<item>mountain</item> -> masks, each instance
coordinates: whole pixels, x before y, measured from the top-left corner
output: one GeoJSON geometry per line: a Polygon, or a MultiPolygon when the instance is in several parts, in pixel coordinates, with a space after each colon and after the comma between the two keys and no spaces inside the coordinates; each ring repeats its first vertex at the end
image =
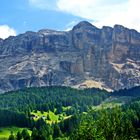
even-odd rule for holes
{"type": "Polygon", "coordinates": [[[37,32],[33,32],[29,31],[23,34],[14,37],[12,36],[4,40],[0,39],[0,93],[4,92],[23,88],[28,87],[35,87],[55,85],[67,86],[71,86],[77,88],[94,87],[103,88],[109,90],[116,90],[124,88],[128,88],[140,85],[140,34],[135,30],[129,29],[124,27],[120,25],[116,25],[112,28],[110,27],[104,26],[100,29],[85,21],[83,21],[78,24],[70,31],[58,31],[43,29],[37,32]]]}

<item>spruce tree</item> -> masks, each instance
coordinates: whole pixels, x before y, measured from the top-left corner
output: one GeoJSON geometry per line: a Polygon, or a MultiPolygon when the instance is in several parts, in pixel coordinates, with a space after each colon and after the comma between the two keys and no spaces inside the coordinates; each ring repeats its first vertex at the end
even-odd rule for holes
{"type": "Polygon", "coordinates": [[[12,131],[8,139],[9,140],[15,140],[15,138],[13,134],[13,133],[12,131]]]}
{"type": "Polygon", "coordinates": [[[16,139],[19,140],[23,139],[22,138],[22,134],[18,131],[17,136],[16,134],[16,139]]]}

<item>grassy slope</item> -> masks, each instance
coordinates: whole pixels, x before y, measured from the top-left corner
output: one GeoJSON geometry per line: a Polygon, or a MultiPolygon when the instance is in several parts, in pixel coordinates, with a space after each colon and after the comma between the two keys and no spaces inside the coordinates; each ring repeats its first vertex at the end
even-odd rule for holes
{"type": "MultiPolygon", "coordinates": [[[[3,128],[0,128],[0,140],[8,139],[8,138],[11,133],[12,131],[15,136],[19,130],[20,131],[21,131],[25,128],[11,127],[7,127],[3,128]]],[[[28,131],[31,136],[31,132],[29,129],[28,131]]]]}
{"type": "Polygon", "coordinates": [[[33,119],[36,120],[38,120],[40,118],[44,117],[44,118],[46,121],[46,123],[50,123],[51,124],[56,122],[60,122],[59,117],[64,118],[62,119],[67,119],[72,116],[66,116],[65,111],[68,109],[70,109],[70,105],[69,107],[63,107],[63,112],[61,114],[57,114],[57,115],[53,112],[51,111],[47,112],[43,112],[43,113],[40,111],[34,112],[34,110],[31,114],[35,115],[36,116],[38,117],[33,119]],[[47,120],[47,117],[49,114],[50,120],[47,120]]]}
{"type": "Polygon", "coordinates": [[[134,97],[126,96],[121,96],[119,97],[113,97],[107,98],[104,102],[97,106],[93,106],[93,109],[98,110],[109,108],[113,108],[117,106],[120,106],[132,100],[133,98],[134,100],[134,97]]]}
{"type": "MultiPolygon", "coordinates": [[[[70,107],[63,107],[63,111],[62,114],[59,114],[57,115],[51,111],[47,112],[45,112],[41,113],[41,111],[37,111],[36,113],[34,112],[30,113],[35,115],[39,118],[35,118],[35,120],[36,120],[42,117],[46,117],[47,118],[48,113],[50,117],[50,120],[46,120],[46,123],[50,123],[51,124],[55,122],[59,122],[60,120],[59,121],[59,116],[61,116],[65,119],[67,119],[72,116],[66,116],[65,111],[68,109],[70,109],[70,107]]],[[[11,127],[7,127],[3,128],[0,128],[0,140],[7,140],[9,136],[11,133],[12,131],[15,136],[19,130],[20,131],[21,131],[25,128],[11,127]]],[[[28,131],[31,136],[31,132],[29,129],[28,131]]]]}

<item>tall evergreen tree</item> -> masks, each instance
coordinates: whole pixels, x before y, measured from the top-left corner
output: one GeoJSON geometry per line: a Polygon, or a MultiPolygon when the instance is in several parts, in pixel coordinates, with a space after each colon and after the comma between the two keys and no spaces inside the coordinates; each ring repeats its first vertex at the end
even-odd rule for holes
{"type": "Polygon", "coordinates": [[[54,131],[53,136],[54,138],[61,137],[62,133],[58,124],[57,125],[55,122],[54,127],[53,133],[54,131]]]}
{"type": "Polygon", "coordinates": [[[22,136],[24,140],[30,140],[30,136],[27,129],[23,129],[22,132],[22,136]]]}
{"type": "Polygon", "coordinates": [[[15,138],[13,134],[13,133],[12,131],[8,139],[9,140],[15,140],[15,138]]]}
{"type": "Polygon", "coordinates": [[[39,140],[39,134],[37,129],[35,128],[33,128],[31,137],[32,139],[33,140],[39,140]]]}
{"type": "Polygon", "coordinates": [[[22,135],[20,131],[19,130],[16,136],[16,139],[19,140],[21,140],[22,139],[22,135]]]}

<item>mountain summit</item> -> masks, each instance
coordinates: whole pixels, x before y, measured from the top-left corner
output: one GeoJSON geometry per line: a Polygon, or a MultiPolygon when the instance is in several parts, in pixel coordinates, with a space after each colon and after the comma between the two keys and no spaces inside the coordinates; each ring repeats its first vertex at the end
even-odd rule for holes
{"type": "Polygon", "coordinates": [[[140,33],[134,30],[126,28],[120,25],[115,25],[114,28],[109,27],[105,26],[100,29],[85,21],[78,23],[78,25],[74,26],[72,30],[67,32],[50,30],[44,29],[37,32],[32,32],[30,31],[19,35],[15,37],[10,37],[4,40],[0,39],[0,92],[4,92],[24,88],[26,87],[41,86],[59,85],[66,86],[70,86],[78,88],[93,87],[103,88],[109,90],[117,90],[123,88],[129,88],[135,86],[140,85],[140,33]]]}

